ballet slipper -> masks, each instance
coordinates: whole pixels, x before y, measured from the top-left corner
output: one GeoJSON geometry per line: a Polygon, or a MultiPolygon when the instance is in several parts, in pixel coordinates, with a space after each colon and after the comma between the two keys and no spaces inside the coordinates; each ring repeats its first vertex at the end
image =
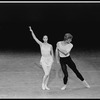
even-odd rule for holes
{"type": "Polygon", "coordinates": [[[83,83],[87,88],[90,88],[89,84],[84,80],[83,83]]]}
{"type": "Polygon", "coordinates": [[[49,90],[51,89],[46,86],[45,87],[45,88],[45,89],[49,90]]]}
{"type": "Polygon", "coordinates": [[[65,90],[67,86],[68,85],[64,85],[61,89],[61,90],[65,90]]]}
{"type": "Polygon", "coordinates": [[[45,90],[45,87],[43,83],[42,85],[42,89],[45,90]]]}

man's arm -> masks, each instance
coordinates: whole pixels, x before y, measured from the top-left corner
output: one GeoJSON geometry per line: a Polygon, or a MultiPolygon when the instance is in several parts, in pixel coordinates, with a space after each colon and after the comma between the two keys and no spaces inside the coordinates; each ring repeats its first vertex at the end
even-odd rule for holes
{"type": "Polygon", "coordinates": [[[56,60],[58,64],[59,62],[59,53],[57,47],[56,48],[55,54],[56,52],[55,56],[56,54],[56,60]]]}
{"type": "Polygon", "coordinates": [[[72,43],[70,47],[69,48],[68,50],[67,48],[67,51],[62,50],[58,49],[59,51],[60,52],[66,56],[67,55],[71,52],[71,50],[73,47],[72,43]]]}
{"type": "Polygon", "coordinates": [[[58,49],[59,53],[60,52],[66,56],[68,53],[64,53],[64,52],[58,49]]]}
{"type": "Polygon", "coordinates": [[[54,61],[54,57],[53,48],[51,44],[51,54],[54,61]]]}

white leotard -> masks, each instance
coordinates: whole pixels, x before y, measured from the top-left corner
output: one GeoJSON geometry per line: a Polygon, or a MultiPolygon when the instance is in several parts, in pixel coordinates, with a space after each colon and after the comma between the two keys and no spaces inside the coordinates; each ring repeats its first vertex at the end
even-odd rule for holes
{"type": "Polygon", "coordinates": [[[59,52],[59,55],[60,57],[68,57],[70,54],[71,49],[72,49],[73,45],[72,43],[69,43],[70,44],[62,45],[62,41],[61,41],[57,43],[57,48],[60,50],[59,52]],[[60,51],[64,52],[65,54],[67,54],[67,55],[65,55],[62,53],[60,51]],[[68,53],[68,54],[67,54],[68,53]]]}
{"type": "Polygon", "coordinates": [[[49,74],[47,73],[51,70],[48,69],[51,69],[51,66],[53,62],[53,59],[50,53],[51,47],[51,45],[50,44],[44,45],[46,44],[42,44],[40,47],[41,49],[41,53],[42,57],[41,58],[40,63],[42,66],[46,74],[49,74]]]}
{"type": "Polygon", "coordinates": [[[42,43],[43,44],[39,47],[41,48],[41,52],[42,56],[46,57],[44,56],[50,56],[51,45],[49,44],[46,45],[42,43]]]}

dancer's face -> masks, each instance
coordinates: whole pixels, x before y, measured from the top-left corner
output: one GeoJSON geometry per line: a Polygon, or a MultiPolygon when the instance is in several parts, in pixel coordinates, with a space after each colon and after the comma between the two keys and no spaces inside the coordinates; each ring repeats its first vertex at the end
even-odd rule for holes
{"type": "Polygon", "coordinates": [[[46,43],[48,40],[48,36],[44,35],[46,36],[43,36],[43,41],[46,43]]]}
{"type": "Polygon", "coordinates": [[[68,39],[63,42],[67,43],[70,43],[72,40],[73,39],[68,39]]]}

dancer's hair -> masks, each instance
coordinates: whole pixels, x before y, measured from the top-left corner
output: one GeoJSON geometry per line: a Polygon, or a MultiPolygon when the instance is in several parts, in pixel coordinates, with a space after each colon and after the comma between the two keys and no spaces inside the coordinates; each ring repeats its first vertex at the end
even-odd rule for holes
{"type": "Polygon", "coordinates": [[[70,33],[66,33],[64,36],[64,40],[72,39],[73,37],[70,33]]]}

